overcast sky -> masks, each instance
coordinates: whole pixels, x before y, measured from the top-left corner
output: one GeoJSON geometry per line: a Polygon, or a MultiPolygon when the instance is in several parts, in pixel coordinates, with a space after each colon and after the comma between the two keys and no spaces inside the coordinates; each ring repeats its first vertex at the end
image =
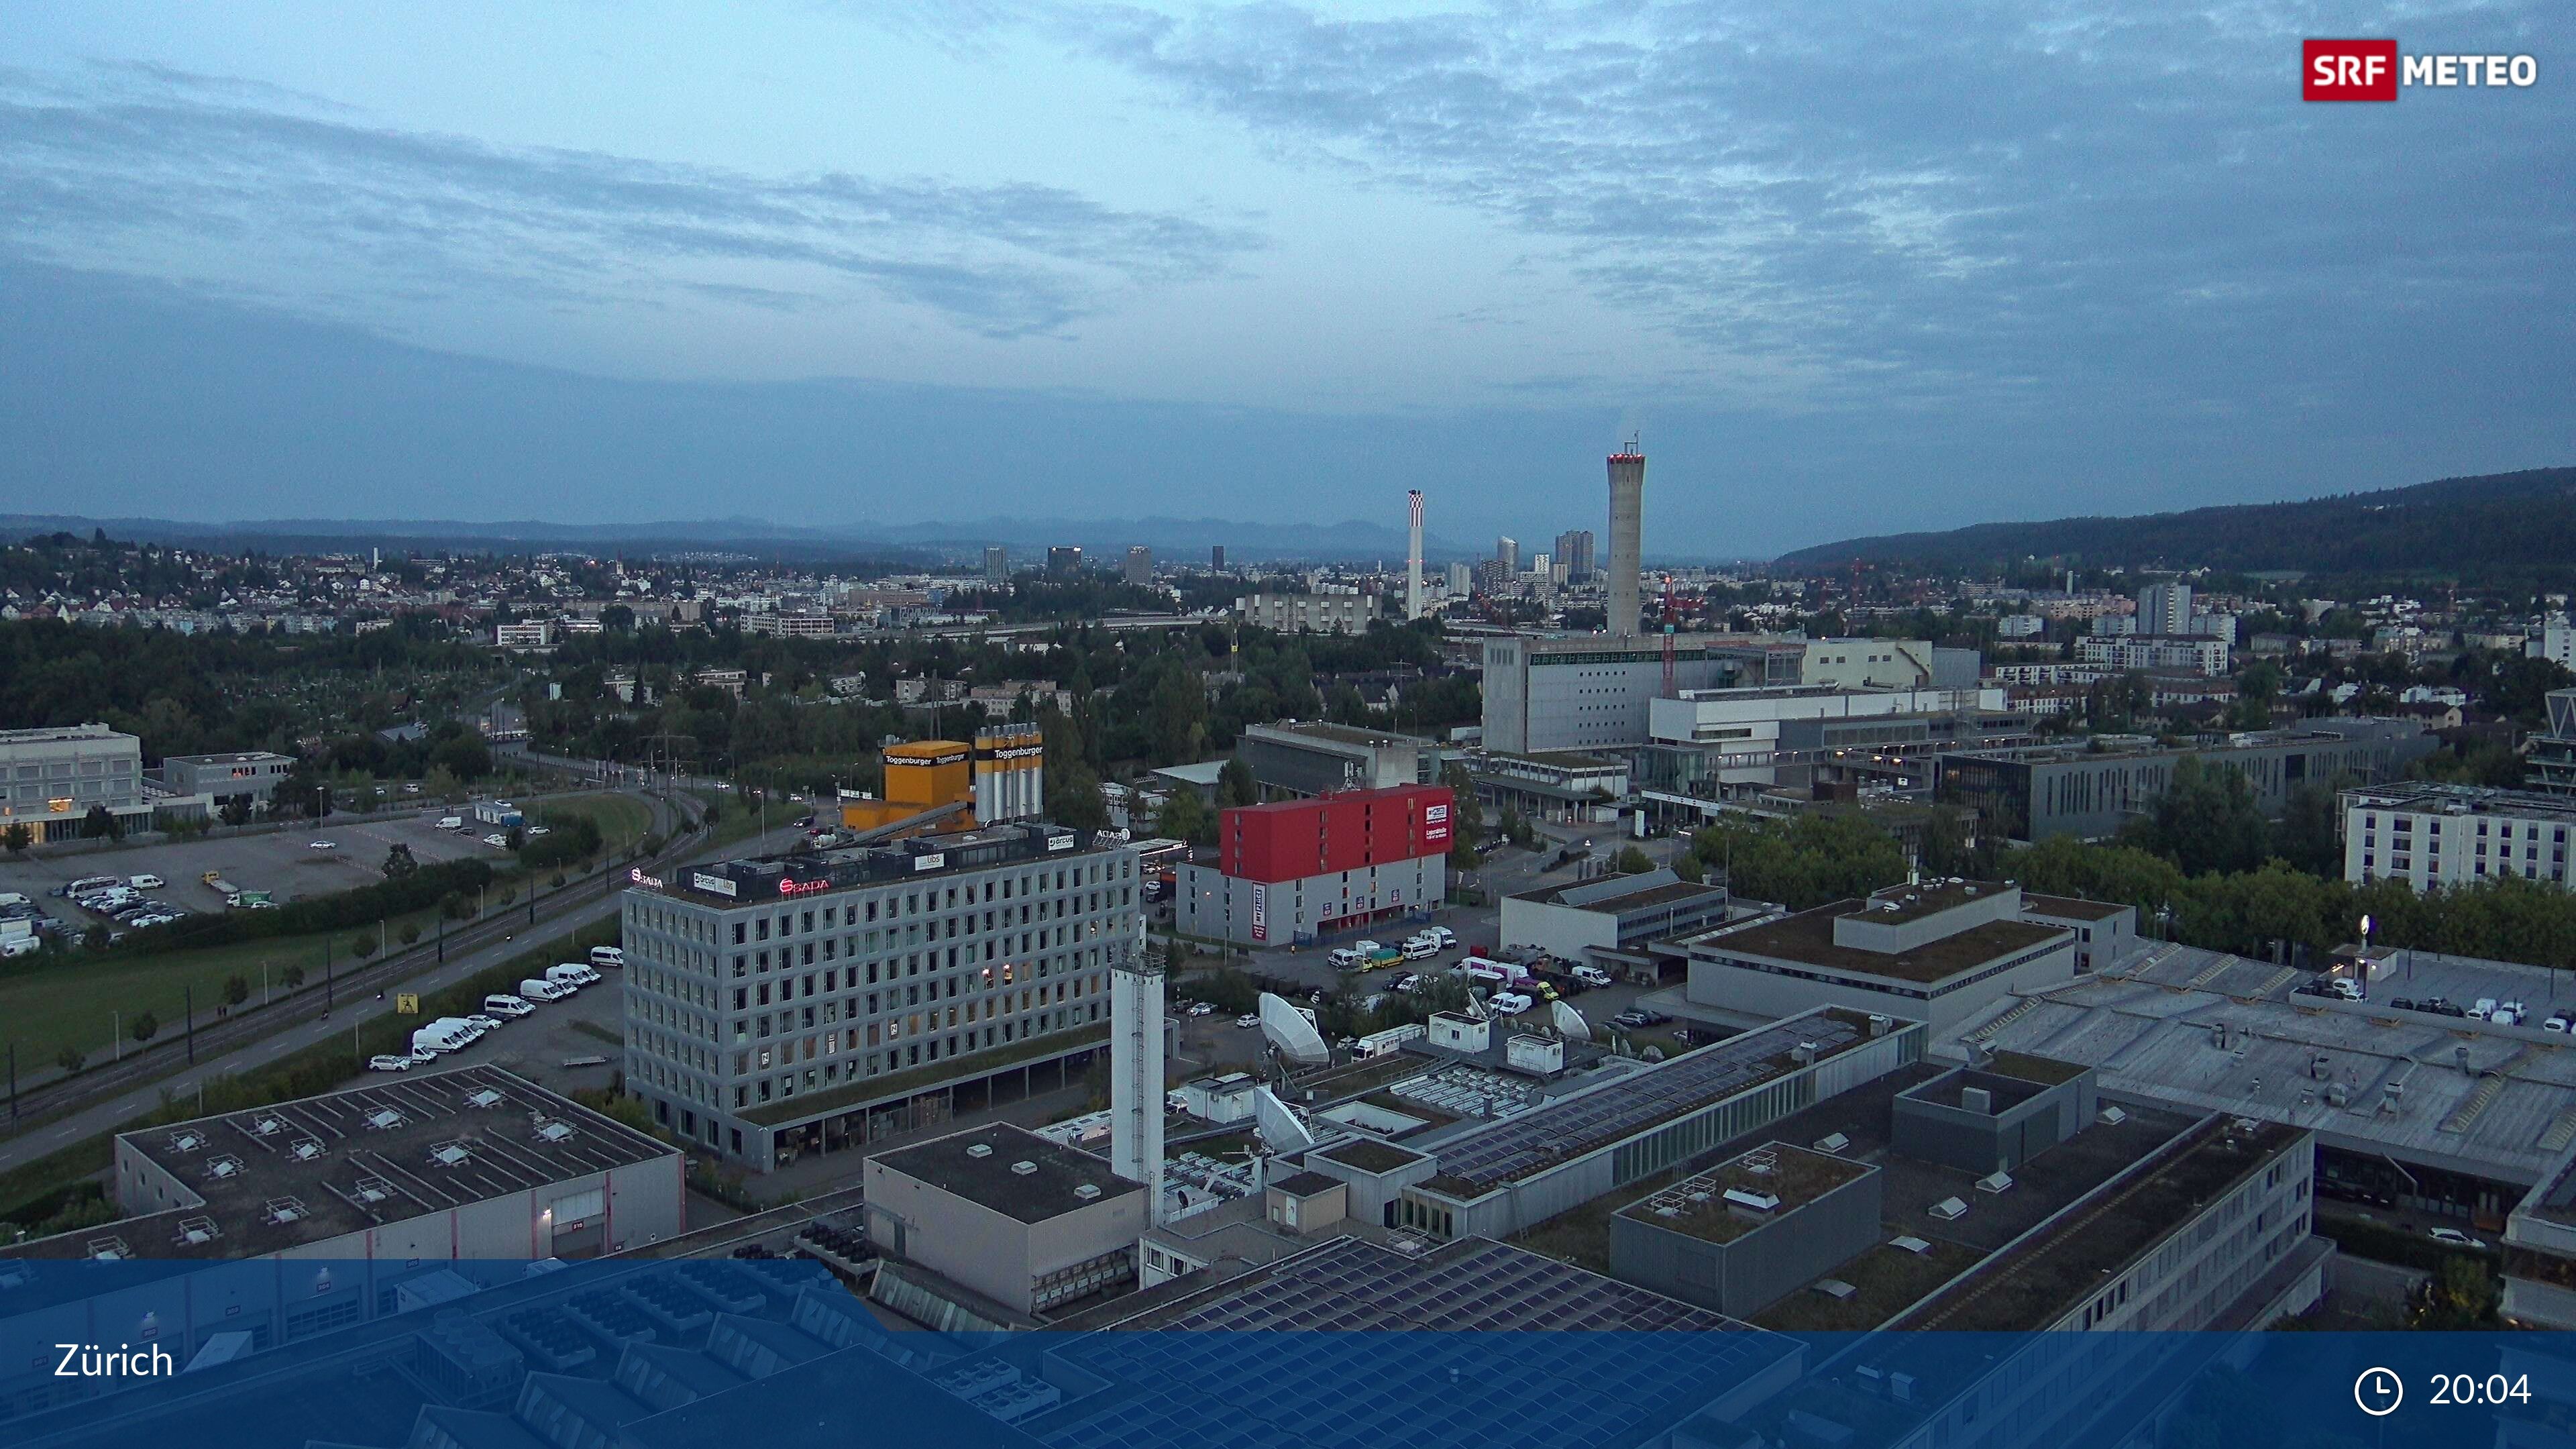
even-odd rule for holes
{"type": "Polygon", "coordinates": [[[1403,523],[1405,487],[1426,488],[1434,532],[1461,541],[1603,524],[1602,453],[1632,429],[1645,438],[1650,552],[1750,557],[1863,532],[2311,495],[2576,459],[2576,6],[2532,4],[2094,4],[1108,5],[1064,4],[241,4],[8,5],[0,41],[0,510],[242,518],[939,520],[1009,514],[1403,523]],[[2300,38],[2393,35],[2407,51],[2533,53],[2540,82],[2527,90],[2410,91],[2394,106],[2301,103],[2300,38]]]}

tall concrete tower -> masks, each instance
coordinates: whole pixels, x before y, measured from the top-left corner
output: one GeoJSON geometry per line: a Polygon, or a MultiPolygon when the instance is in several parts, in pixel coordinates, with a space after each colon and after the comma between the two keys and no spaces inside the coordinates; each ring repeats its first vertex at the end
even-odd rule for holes
{"type": "Polygon", "coordinates": [[[1112,947],[1112,1003],[1111,1162],[1115,1172],[1146,1185],[1148,1222],[1159,1224],[1162,1220],[1163,1123],[1165,1106],[1164,1065],[1165,974],[1161,965],[1148,960],[1137,942],[1112,947]]]}
{"type": "Polygon", "coordinates": [[[1420,489],[1409,490],[1410,517],[1406,604],[1407,620],[1419,619],[1423,613],[1423,587],[1424,495],[1420,489]]]}
{"type": "Polygon", "coordinates": [[[1613,453],[1607,459],[1610,500],[1609,525],[1608,632],[1615,636],[1635,636],[1640,630],[1640,604],[1642,499],[1646,460],[1633,436],[1624,451],[1613,453]]]}

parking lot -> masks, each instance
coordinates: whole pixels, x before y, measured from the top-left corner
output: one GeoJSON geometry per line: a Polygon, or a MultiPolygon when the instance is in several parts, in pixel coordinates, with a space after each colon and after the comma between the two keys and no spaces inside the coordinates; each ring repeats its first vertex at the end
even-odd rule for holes
{"type": "MultiPolygon", "coordinates": [[[[447,1070],[463,1066],[488,1064],[502,1067],[559,1093],[610,1086],[622,1058],[622,970],[605,970],[602,981],[583,988],[571,998],[552,1002],[531,1002],[535,1009],[529,1016],[512,1019],[467,1047],[440,1056],[434,1064],[415,1065],[414,1071],[447,1070]]],[[[410,1027],[426,1026],[429,1018],[406,1019],[410,1027]]],[[[574,960],[568,949],[563,959],[574,960]]]]}
{"type": "Polygon", "coordinates": [[[224,897],[202,879],[210,870],[236,889],[267,892],[279,903],[347,890],[377,881],[389,850],[396,842],[408,845],[415,860],[424,865],[476,854],[497,860],[503,853],[481,844],[473,831],[439,831],[434,822],[451,811],[441,808],[414,815],[392,816],[291,830],[158,843],[79,854],[39,854],[23,860],[0,860],[0,892],[22,893],[73,931],[87,927],[91,917],[51,893],[69,881],[96,876],[157,876],[165,883],[142,893],[190,912],[223,911],[224,897]],[[310,848],[316,839],[332,842],[330,851],[310,848]]]}

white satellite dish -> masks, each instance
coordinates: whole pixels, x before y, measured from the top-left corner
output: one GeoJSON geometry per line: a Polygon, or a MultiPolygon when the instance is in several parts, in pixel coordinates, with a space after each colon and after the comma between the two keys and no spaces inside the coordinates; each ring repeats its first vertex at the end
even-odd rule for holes
{"type": "Polygon", "coordinates": [[[1552,1003],[1551,1015],[1554,1026],[1559,1035],[1569,1040],[1590,1042],[1593,1038],[1588,1023],[1579,1011],[1569,1003],[1560,999],[1552,1003]]]}
{"type": "Polygon", "coordinates": [[[1261,1138],[1270,1152],[1284,1155],[1304,1152],[1316,1146],[1316,1140],[1272,1089],[1265,1085],[1256,1088],[1254,1094],[1256,1124],[1261,1138]]]}
{"type": "Polygon", "coordinates": [[[1273,993],[1264,992],[1259,996],[1258,1015],[1263,1036],[1289,1061],[1303,1065],[1323,1065],[1329,1061],[1329,1052],[1314,1023],[1288,1001],[1273,993]]]}

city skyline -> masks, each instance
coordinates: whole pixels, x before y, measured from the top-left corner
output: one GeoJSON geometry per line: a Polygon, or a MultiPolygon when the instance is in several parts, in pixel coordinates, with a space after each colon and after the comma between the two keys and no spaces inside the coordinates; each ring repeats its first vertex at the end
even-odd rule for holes
{"type": "MultiPolygon", "coordinates": [[[[23,506],[55,489],[117,516],[518,518],[576,522],[762,513],[784,524],[931,521],[943,500],[906,480],[937,471],[999,513],[1142,517],[1217,493],[1247,522],[1364,518],[1400,529],[1403,489],[1423,485],[1447,537],[1589,525],[1597,456],[1636,427],[1659,462],[1648,544],[1707,557],[1763,556],[1856,533],[2064,513],[2069,489],[2105,514],[2296,497],[2561,462],[2576,406],[2543,379],[2569,370],[2567,224],[2565,88],[2417,97],[2388,109],[2301,106],[2292,67],[2306,11],[2140,22],[2082,10],[1999,12],[1938,38],[1866,13],[1780,19],[1718,7],[1352,16],[1287,6],[1150,13],[1069,6],[637,17],[612,38],[579,10],[325,28],[282,6],[227,17],[31,15],[0,87],[1,292],[13,314],[0,488],[23,506]]],[[[2490,5],[2422,21],[2421,44],[2547,53],[2565,22],[2536,6],[2490,5]]]]}

